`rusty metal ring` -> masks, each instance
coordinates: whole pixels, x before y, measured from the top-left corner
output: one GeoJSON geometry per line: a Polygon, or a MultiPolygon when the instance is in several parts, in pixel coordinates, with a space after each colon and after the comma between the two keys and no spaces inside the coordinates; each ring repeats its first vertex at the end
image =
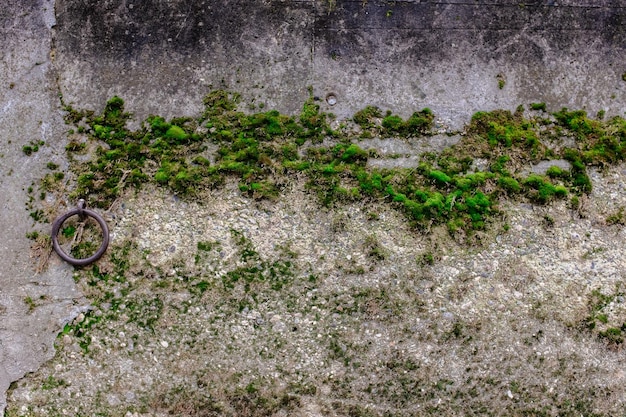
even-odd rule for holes
{"type": "Polygon", "coordinates": [[[97,213],[91,210],[87,209],[85,201],[81,199],[77,207],[59,217],[53,222],[51,236],[54,249],[61,258],[72,265],[83,266],[93,263],[101,257],[105,252],[109,243],[109,229],[104,219],[97,213]],[[66,220],[74,215],[78,215],[82,220],[88,216],[94,218],[100,226],[103,236],[103,240],[101,245],[97,251],[92,256],[81,259],[73,258],[63,251],[58,242],[58,234],[62,226],[66,220]]]}

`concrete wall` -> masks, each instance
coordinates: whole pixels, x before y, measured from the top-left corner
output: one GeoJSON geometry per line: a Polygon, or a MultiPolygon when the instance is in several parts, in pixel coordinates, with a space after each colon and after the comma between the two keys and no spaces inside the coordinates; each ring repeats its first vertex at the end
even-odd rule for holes
{"type": "Polygon", "coordinates": [[[143,1],[121,0],[4,0],[0,13],[0,132],[0,192],[4,197],[0,228],[3,232],[0,257],[0,411],[4,408],[4,393],[10,382],[37,368],[41,362],[52,355],[55,334],[86,302],[75,292],[70,269],[53,257],[47,273],[37,274],[28,255],[30,242],[24,237],[33,224],[24,208],[28,200],[27,187],[42,176],[48,160],[63,164],[64,128],[59,95],[78,108],[102,109],[106,100],[115,94],[122,96],[139,120],[152,112],[167,115],[193,115],[200,110],[202,97],[213,88],[227,88],[243,94],[243,109],[264,103],[266,107],[296,114],[307,97],[309,85],[325,109],[346,118],[369,103],[404,115],[428,106],[454,130],[464,126],[473,112],[543,101],[552,111],[564,106],[623,115],[626,103],[626,0],[463,1],[291,0],[165,0],[143,1]],[[27,158],[20,149],[33,140],[47,142],[36,155],[27,158]],[[41,296],[38,308],[31,313],[23,299],[34,294],[41,296]],[[333,107],[323,100],[331,92],[338,98],[333,107]]]}
{"type": "Polygon", "coordinates": [[[35,273],[36,266],[30,256],[31,241],[24,236],[33,230],[33,222],[26,207],[29,199],[27,188],[44,176],[46,163],[52,161],[63,163],[64,129],[55,78],[50,59],[51,43],[51,28],[54,23],[54,2],[41,0],[5,0],[0,8],[0,192],[1,199],[0,227],[0,415],[5,405],[5,392],[11,382],[20,378],[26,373],[36,371],[41,363],[54,355],[53,342],[65,323],[77,314],[78,306],[86,303],[76,291],[71,275],[71,268],[54,259],[45,273],[35,273]],[[46,142],[39,151],[28,157],[21,151],[24,145],[40,141],[46,142]],[[29,296],[38,307],[32,311],[25,301],[29,296]]]}
{"type": "Polygon", "coordinates": [[[626,69],[626,1],[435,1],[313,0],[287,1],[257,1],[241,0],[197,1],[181,0],[152,2],[61,0],[57,2],[57,24],[55,33],[56,59],[62,91],[70,101],[100,108],[108,96],[119,93],[142,116],[150,112],[193,113],[200,107],[201,97],[211,88],[228,88],[242,93],[247,102],[263,102],[282,111],[297,112],[312,86],[315,95],[322,99],[329,93],[334,93],[338,101],[331,111],[344,118],[370,103],[405,115],[426,105],[458,127],[477,109],[514,108],[519,104],[544,101],[552,110],[565,106],[621,114],[624,110],[626,83],[621,78],[626,69]],[[506,84],[499,89],[499,78],[506,84]]]}

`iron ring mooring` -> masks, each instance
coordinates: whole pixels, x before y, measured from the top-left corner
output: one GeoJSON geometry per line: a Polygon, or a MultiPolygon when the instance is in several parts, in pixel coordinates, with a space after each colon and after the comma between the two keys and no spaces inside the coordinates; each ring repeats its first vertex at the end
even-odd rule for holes
{"type": "Polygon", "coordinates": [[[81,198],[76,208],[66,213],[59,217],[53,222],[51,235],[54,251],[64,260],[72,265],[83,266],[93,263],[101,257],[105,252],[109,243],[109,230],[105,221],[98,213],[86,208],[86,202],[81,198]],[[58,243],[58,234],[62,226],[66,220],[74,215],[78,215],[81,220],[85,220],[87,216],[94,218],[100,226],[103,236],[103,240],[98,250],[90,257],[80,259],[74,258],[65,253],[58,243]]]}

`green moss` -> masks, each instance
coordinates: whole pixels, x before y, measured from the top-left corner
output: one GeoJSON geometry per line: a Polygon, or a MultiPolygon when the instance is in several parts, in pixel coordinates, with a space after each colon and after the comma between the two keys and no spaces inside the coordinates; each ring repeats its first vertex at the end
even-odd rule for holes
{"type": "Polygon", "coordinates": [[[73,237],[76,231],[76,228],[73,226],[68,226],[64,228],[63,228],[61,232],[64,237],[69,238],[73,237]]]}
{"type": "Polygon", "coordinates": [[[30,211],[29,216],[36,222],[43,222],[45,219],[44,214],[42,210],[35,210],[31,212],[30,211]]]}
{"type": "Polygon", "coordinates": [[[26,238],[30,239],[31,240],[36,240],[39,236],[39,232],[35,231],[31,232],[26,233],[26,238]]]}
{"type": "Polygon", "coordinates": [[[104,109],[102,117],[103,121],[110,127],[113,129],[122,129],[130,116],[130,114],[124,112],[124,102],[119,96],[115,96],[108,100],[104,109]]]}
{"type": "Polygon", "coordinates": [[[98,248],[96,244],[90,241],[84,241],[79,243],[71,249],[71,255],[75,258],[79,259],[83,259],[88,257],[94,254],[98,248]]]}
{"type": "Polygon", "coordinates": [[[340,144],[333,147],[333,152],[336,158],[338,158],[341,162],[348,163],[367,161],[368,157],[368,153],[355,144],[340,144]]]}
{"type": "Polygon", "coordinates": [[[154,177],[157,182],[158,183],[163,184],[167,184],[169,181],[170,177],[169,173],[165,170],[164,169],[160,169],[155,173],[155,177],[154,177]]]}
{"type": "MultiPolygon", "coordinates": [[[[409,137],[410,136],[417,136],[426,134],[432,129],[432,123],[434,119],[434,115],[430,109],[426,108],[421,111],[415,112],[405,121],[400,116],[392,114],[389,111],[382,120],[382,132],[387,135],[393,135],[409,137]]],[[[354,120],[364,128],[373,127],[372,119],[376,120],[382,116],[379,109],[374,107],[368,107],[356,115],[354,120]]]]}
{"type": "Polygon", "coordinates": [[[198,250],[207,252],[210,251],[216,247],[219,246],[219,242],[218,242],[199,241],[197,244],[197,248],[198,250]]]}
{"type": "Polygon", "coordinates": [[[382,111],[378,107],[374,106],[368,106],[363,109],[357,112],[353,117],[353,121],[358,124],[361,128],[365,129],[369,129],[373,128],[377,126],[377,121],[382,118],[382,111]]]}
{"type": "Polygon", "coordinates": [[[521,191],[521,186],[515,178],[503,176],[498,179],[498,184],[506,193],[511,194],[517,193],[521,191]]]}
{"type": "Polygon", "coordinates": [[[168,138],[181,142],[187,139],[190,136],[179,126],[173,125],[169,127],[165,133],[165,137],[168,138]]]}
{"type": "Polygon", "coordinates": [[[223,115],[236,109],[239,96],[223,90],[215,90],[206,95],[203,100],[203,104],[205,105],[205,110],[201,119],[205,120],[213,116],[223,115]]]}
{"type": "Polygon", "coordinates": [[[562,110],[553,114],[559,123],[578,135],[581,140],[587,135],[592,134],[597,134],[601,135],[601,124],[597,121],[588,118],[586,112],[582,110],[570,111],[566,108],[562,108],[562,110]]]}
{"type": "Polygon", "coordinates": [[[70,141],[66,146],[65,148],[67,152],[79,152],[85,149],[86,148],[86,144],[85,143],[81,143],[74,141],[70,141]]]}
{"type": "Polygon", "coordinates": [[[563,152],[563,157],[572,164],[570,175],[571,175],[571,185],[574,190],[579,193],[589,193],[592,189],[592,183],[586,172],[586,167],[582,160],[580,152],[574,149],[567,148],[563,152]]]}
{"type": "Polygon", "coordinates": [[[506,164],[512,159],[507,155],[503,155],[494,159],[490,167],[490,171],[497,174],[508,175],[508,173],[506,169],[505,170],[506,164]]]}
{"type": "Polygon", "coordinates": [[[432,170],[428,173],[428,177],[433,180],[437,185],[444,186],[451,182],[452,178],[447,175],[443,172],[438,170],[432,170]]]}
{"type": "Polygon", "coordinates": [[[96,137],[100,139],[106,139],[110,138],[110,133],[112,130],[112,128],[103,126],[98,124],[93,125],[93,130],[96,137]]]}
{"type": "Polygon", "coordinates": [[[370,173],[362,169],[355,172],[356,178],[358,182],[361,193],[365,195],[371,196],[382,191],[386,186],[386,181],[381,174],[382,173],[376,172],[370,173]]]}
{"type": "Polygon", "coordinates": [[[624,329],[621,328],[611,327],[603,331],[600,331],[598,334],[599,337],[607,342],[607,343],[615,345],[621,345],[624,341],[624,336],[623,331],[626,330],[626,325],[624,329]]]}
{"type": "Polygon", "coordinates": [[[403,119],[399,116],[395,115],[387,115],[382,121],[382,126],[387,133],[395,134],[399,134],[403,132],[405,124],[403,119]]]}
{"type": "Polygon", "coordinates": [[[524,180],[523,183],[527,190],[527,194],[531,200],[541,204],[544,204],[556,198],[562,198],[567,196],[568,192],[567,188],[561,185],[555,185],[547,178],[536,174],[532,174],[524,180]]]}
{"type": "Polygon", "coordinates": [[[276,198],[279,194],[279,190],[275,184],[269,181],[261,181],[257,182],[253,182],[246,184],[240,184],[239,187],[240,191],[241,191],[256,199],[263,198],[267,198],[271,199],[276,198]]]}
{"type": "Polygon", "coordinates": [[[620,207],[616,213],[609,215],[606,219],[606,223],[609,225],[626,225],[626,221],[624,215],[624,207],[620,207]]]}
{"type": "Polygon", "coordinates": [[[498,85],[498,88],[501,90],[505,87],[506,83],[506,79],[505,81],[504,75],[500,74],[499,73],[496,77],[498,85]]]}
{"type": "Polygon", "coordinates": [[[511,147],[514,145],[522,146],[534,150],[540,145],[532,125],[526,121],[519,115],[503,110],[497,110],[489,113],[483,112],[479,112],[474,115],[469,129],[471,134],[479,135],[488,141],[491,146],[502,145],[506,147],[511,147]]]}
{"type": "Polygon", "coordinates": [[[159,116],[150,116],[147,120],[151,130],[154,135],[159,137],[164,136],[171,125],[165,121],[165,119],[159,116]]]}
{"type": "Polygon", "coordinates": [[[61,387],[65,387],[69,385],[65,380],[61,379],[56,379],[53,375],[49,375],[47,379],[44,382],[41,387],[42,390],[50,390],[61,387]]]}
{"type": "Polygon", "coordinates": [[[122,158],[124,155],[121,149],[115,149],[113,150],[107,151],[104,156],[105,158],[106,159],[111,161],[114,160],[122,158]]]}
{"type": "Polygon", "coordinates": [[[417,264],[421,266],[434,265],[435,261],[435,257],[432,252],[426,252],[419,255],[416,260],[417,264]]]}
{"type": "Polygon", "coordinates": [[[311,139],[316,142],[320,141],[326,133],[328,129],[327,120],[327,114],[320,112],[320,107],[314,100],[313,96],[310,96],[305,102],[299,117],[300,123],[303,127],[303,136],[311,139]]]}
{"type": "Polygon", "coordinates": [[[561,168],[557,166],[550,166],[546,172],[546,175],[551,178],[567,178],[569,175],[568,171],[564,170],[561,168]]]}
{"type": "Polygon", "coordinates": [[[79,186],[86,187],[92,186],[95,175],[92,173],[84,173],[86,174],[82,174],[79,176],[77,181],[79,186]]]}
{"type": "Polygon", "coordinates": [[[541,103],[531,103],[530,106],[531,110],[538,111],[542,111],[546,112],[546,104],[543,102],[539,102],[541,103]]]}
{"type": "Polygon", "coordinates": [[[456,175],[465,173],[470,170],[474,160],[468,156],[459,156],[455,151],[454,147],[443,150],[438,156],[436,155],[423,154],[422,157],[424,161],[429,161],[429,163],[435,163],[443,171],[449,175],[456,175]]]}
{"type": "Polygon", "coordinates": [[[424,108],[422,111],[413,113],[410,117],[406,122],[404,126],[404,133],[408,135],[415,135],[424,134],[428,132],[432,127],[432,123],[434,119],[434,115],[429,108],[424,108]]]}
{"type": "MultiPolygon", "coordinates": [[[[228,175],[238,178],[240,191],[253,198],[277,198],[289,177],[297,173],[306,179],[306,189],[318,196],[321,205],[330,206],[343,202],[375,198],[385,201],[405,213],[414,225],[426,228],[433,224],[445,224],[454,233],[485,228],[497,210],[498,200],[503,196],[528,199],[541,205],[572,193],[581,194],[591,191],[591,183],[586,173],[587,165],[605,165],[624,160],[626,135],[626,122],[618,117],[605,122],[588,119],[585,112],[562,110],[555,114],[556,124],[550,127],[545,121],[523,118],[523,108],[513,113],[502,110],[475,113],[461,142],[438,154],[426,154],[416,170],[375,170],[367,167],[371,154],[344,136],[330,130],[328,123],[329,115],[322,113],[312,94],[306,101],[298,117],[285,116],[274,110],[253,114],[245,114],[237,110],[238,95],[217,89],[204,98],[205,109],[199,119],[175,118],[169,122],[159,116],[149,116],[137,131],[127,131],[123,100],[116,98],[111,99],[102,115],[72,110],[72,118],[90,125],[92,140],[103,142],[92,160],[74,167],[77,171],[77,188],[73,194],[91,198],[96,206],[108,207],[126,186],[138,187],[147,180],[170,189],[178,195],[193,198],[204,190],[222,184],[228,175]],[[543,157],[562,157],[573,165],[570,171],[551,166],[545,177],[534,175],[523,178],[512,174],[543,157]],[[557,128],[577,136],[577,147],[557,152],[545,147],[540,139],[543,134],[554,135],[557,128]],[[338,143],[328,147],[308,147],[305,153],[300,147],[307,141],[315,143],[327,137],[336,139],[338,143]],[[486,159],[489,168],[488,172],[470,172],[476,158],[486,159]],[[209,142],[219,147],[213,165],[203,154],[209,142]],[[203,134],[194,133],[201,124],[207,129],[203,134]]],[[[433,113],[428,109],[413,113],[406,121],[390,112],[383,115],[378,107],[368,106],[354,115],[353,120],[369,133],[409,137],[426,134],[432,129],[433,113]]],[[[545,110],[543,103],[533,103],[531,109],[545,110]]],[[[75,143],[68,150],[80,150],[86,145],[75,143]]],[[[53,186],[55,179],[53,175],[48,180],[53,186]]]]}

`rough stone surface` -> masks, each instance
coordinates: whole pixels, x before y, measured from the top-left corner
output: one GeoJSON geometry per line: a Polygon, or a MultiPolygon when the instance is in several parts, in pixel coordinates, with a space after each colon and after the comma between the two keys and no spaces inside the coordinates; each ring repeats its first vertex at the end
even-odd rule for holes
{"type": "MultiPolygon", "coordinates": [[[[5,407],[4,393],[10,383],[39,368],[40,364],[54,355],[53,339],[87,304],[71,279],[71,269],[52,256],[48,270],[36,273],[25,234],[32,230],[26,189],[43,175],[47,161],[67,166],[63,158],[65,135],[59,96],[76,107],[100,110],[113,94],[122,96],[138,121],[151,113],[173,116],[197,114],[203,97],[211,88],[229,88],[242,94],[243,102],[249,109],[276,108],[285,112],[297,112],[311,89],[324,109],[342,118],[370,104],[405,115],[429,106],[451,131],[460,131],[473,112],[544,101],[550,111],[565,106],[622,115],[625,107],[626,5],[625,1],[541,1],[523,5],[519,2],[415,1],[197,1],[185,0],[146,2],[78,0],[7,0],[0,11],[1,56],[0,63],[0,190],[5,197],[0,224],[3,234],[0,257],[0,411],[5,407]],[[45,141],[31,157],[24,156],[22,146],[45,141]],[[324,100],[331,92],[338,101],[332,107],[324,100]]],[[[570,377],[590,373],[589,384],[607,389],[609,413],[623,408],[618,387],[623,385],[623,353],[605,350],[598,342],[581,349],[575,335],[569,337],[564,323],[582,313],[582,301],[571,294],[597,287],[607,290],[620,279],[622,229],[605,228],[600,221],[623,204],[623,173],[618,170],[608,176],[596,175],[590,205],[599,214],[573,221],[562,207],[546,214],[556,221],[554,232],[546,232],[540,216],[525,207],[512,208],[512,231],[497,247],[473,255],[449,253],[425,285],[438,284],[427,311],[441,313],[440,326],[445,329],[459,316],[471,324],[475,315],[488,314],[499,318],[485,335],[499,341],[522,340],[513,328],[528,325],[516,319],[519,309],[539,318],[554,312],[544,306],[554,303],[560,312],[542,333],[548,336],[537,343],[537,355],[555,368],[570,353],[581,359],[570,377]],[[504,264],[506,272],[522,265],[518,275],[500,274],[504,264]],[[443,301],[452,294],[464,302],[452,304],[443,301]]],[[[295,232],[307,234],[309,245],[300,250],[330,251],[326,262],[348,270],[361,260],[353,236],[336,230],[330,249],[323,249],[324,230],[306,224],[314,214],[286,208],[280,219],[258,212],[245,212],[246,202],[233,197],[218,224],[247,230],[263,254],[274,242],[253,234],[272,219],[289,240],[295,232]]],[[[148,260],[152,266],[167,265],[171,257],[189,249],[190,233],[206,224],[179,224],[173,220],[158,223],[179,231],[166,239],[152,229],[137,229],[138,244],[158,246],[148,260]]],[[[317,330],[312,317],[300,317],[278,311],[248,311],[239,324],[227,321],[229,335],[245,342],[257,324],[280,334],[308,319],[305,329],[317,330]]],[[[311,372],[346,373],[339,362],[328,369],[302,335],[303,345],[284,352],[295,355],[293,366],[311,372]]],[[[372,354],[389,353],[399,328],[383,328],[375,319],[362,328],[364,340],[372,341],[372,354]]],[[[380,230],[381,238],[397,259],[409,263],[419,246],[410,233],[391,236],[380,230]]],[[[451,381],[460,381],[462,372],[452,351],[431,371],[451,381]]],[[[417,355],[426,362],[442,360],[431,343],[404,346],[403,354],[417,355]]],[[[149,362],[176,352],[175,340],[151,340],[149,362]]],[[[65,348],[52,365],[68,371],[67,357],[79,358],[80,348],[70,339],[62,338],[65,348]]],[[[105,395],[110,408],[133,404],[132,392],[118,388],[105,395]]],[[[29,404],[31,380],[14,391],[14,404],[29,404]]],[[[355,274],[339,274],[327,277],[328,288],[343,286],[355,274]]],[[[314,400],[302,406],[308,415],[321,415],[326,403],[314,400]]],[[[126,233],[129,221],[144,207],[133,205],[115,233],[126,233]]],[[[71,363],[80,372],[99,380],[90,363],[71,363]]],[[[140,368],[121,360],[118,369],[130,375],[142,374],[140,368]]],[[[495,351],[504,359],[520,354],[517,346],[495,351]]],[[[413,147],[395,152],[411,167],[413,147]]],[[[549,381],[545,373],[546,391],[558,390],[562,380],[549,381]]],[[[132,341],[116,332],[119,348],[129,348],[132,341]]],[[[366,285],[375,286],[380,274],[365,274],[366,285]]],[[[153,216],[168,214],[157,198],[153,216]]],[[[109,389],[112,378],[86,390],[109,389]]],[[[503,394],[512,401],[521,395],[508,387],[503,394]]],[[[163,374],[143,375],[147,386],[163,374]]],[[[332,384],[320,387],[318,395],[331,393],[332,384]]],[[[434,325],[414,322],[415,331],[434,325]]],[[[331,315],[324,332],[337,324],[331,315]]],[[[207,312],[199,311],[194,318],[205,320],[207,312]]],[[[341,331],[350,332],[357,328],[348,323],[341,331]]],[[[275,372],[271,361],[262,372],[275,372]]],[[[496,358],[484,356],[484,364],[496,358]]],[[[519,376],[531,369],[522,367],[519,376]]]]}
{"type": "Polygon", "coordinates": [[[82,301],[70,276],[71,269],[54,259],[46,272],[37,274],[30,256],[30,242],[24,235],[32,230],[33,221],[26,209],[28,199],[27,188],[41,177],[48,161],[62,162],[63,136],[64,128],[61,117],[54,74],[51,69],[50,55],[51,45],[50,28],[54,22],[54,3],[46,1],[8,1],[0,12],[0,42],[2,53],[0,61],[0,129],[2,136],[0,143],[0,192],[3,197],[0,227],[2,231],[0,281],[0,411],[5,408],[5,393],[10,383],[37,369],[43,361],[54,356],[53,342],[60,328],[73,317],[75,309],[82,301]],[[22,151],[23,146],[41,141],[46,142],[29,158],[22,151]],[[25,300],[31,298],[37,307],[31,311],[25,300]]]}
{"type": "MultiPolygon", "coordinates": [[[[20,381],[10,393],[10,410],[16,415],[87,414],[158,416],[173,415],[351,415],[357,411],[374,415],[455,415],[500,410],[504,413],[543,411],[552,416],[560,412],[616,416],[624,411],[624,354],[589,334],[582,324],[590,311],[589,295],[593,289],[611,295],[623,280],[625,234],[622,226],[605,224],[606,217],[626,204],[623,192],[626,186],[625,166],[619,166],[603,174],[592,172],[595,190],[578,215],[561,202],[545,207],[505,205],[510,230],[491,237],[487,246],[473,248],[453,243],[445,233],[426,236],[409,227],[401,214],[372,202],[322,211],[298,183],[278,201],[256,203],[241,196],[234,182],[195,203],[184,202],[165,192],[151,188],[125,197],[123,206],[110,213],[113,249],[134,242],[129,271],[118,281],[99,291],[89,283],[89,272],[76,274],[89,298],[103,290],[119,295],[127,291],[123,304],[101,304],[88,318],[103,316],[84,336],[70,332],[57,345],[57,355],[36,373],[20,381]],[[278,289],[268,274],[267,282],[251,281],[244,291],[243,278],[227,287],[234,270],[288,260],[292,273],[278,289]],[[426,252],[436,256],[433,266],[419,261],[426,252]],[[243,259],[241,236],[246,251],[253,250],[252,261],[243,259]],[[198,242],[210,242],[211,248],[199,249],[198,242]],[[85,352],[80,346],[86,339],[90,341],[85,352]]],[[[616,297],[602,310],[611,326],[626,319],[624,297],[616,297]]],[[[106,260],[100,263],[101,271],[116,269],[106,260]]]]}

